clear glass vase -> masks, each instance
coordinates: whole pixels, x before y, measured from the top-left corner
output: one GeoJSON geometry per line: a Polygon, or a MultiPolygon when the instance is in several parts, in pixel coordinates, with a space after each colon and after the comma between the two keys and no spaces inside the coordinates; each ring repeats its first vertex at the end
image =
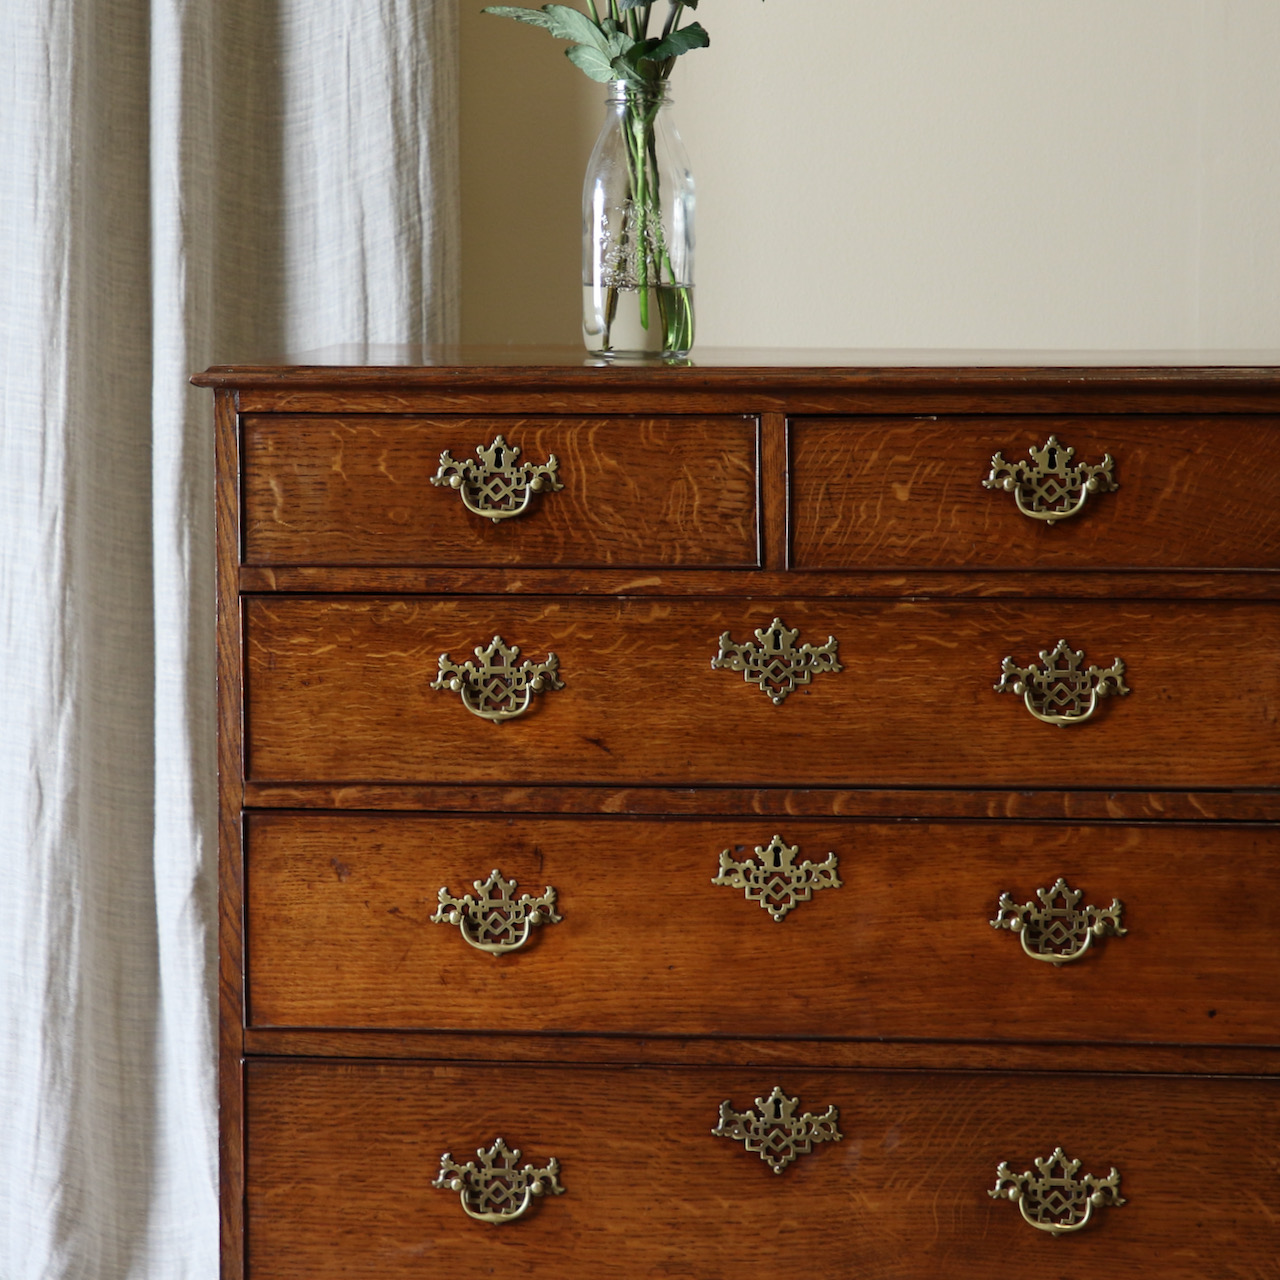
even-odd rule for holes
{"type": "Polygon", "coordinates": [[[673,123],[667,82],[663,80],[640,86],[621,81],[610,83],[606,99],[606,117],[586,172],[583,201],[583,333],[589,352],[606,357],[684,357],[693,345],[694,184],[685,150],[673,123]]]}

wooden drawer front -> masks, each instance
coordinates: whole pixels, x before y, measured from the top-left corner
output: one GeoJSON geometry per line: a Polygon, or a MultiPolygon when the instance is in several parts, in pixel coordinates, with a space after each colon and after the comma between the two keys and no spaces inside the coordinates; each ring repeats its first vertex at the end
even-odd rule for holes
{"type": "Polygon", "coordinates": [[[1275,1044],[1280,1033],[1280,969],[1267,958],[1280,928],[1280,832],[1273,828],[985,823],[888,824],[743,817],[697,820],[290,814],[250,814],[247,847],[250,1023],[259,1027],[327,1027],[656,1034],[1275,1044]],[[1060,965],[1027,956],[1018,935],[990,925],[1005,891],[1021,906],[1061,878],[1084,893],[1077,906],[1107,909],[1118,897],[1124,934],[1092,942],[1082,958],[1060,965]],[[495,958],[468,944],[457,925],[431,922],[441,887],[459,899],[495,868],[535,899],[552,886],[561,920],[532,929],[525,946],[495,958]],[[741,864],[769,845],[776,830],[796,849],[795,864],[836,856],[839,887],[818,888],[806,902],[778,894],[778,921],[740,888],[714,884],[725,848],[741,864]]]}
{"type": "Polygon", "coordinates": [[[246,600],[249,777],[264,781],[326,781],[807,785],[1112,786],[1155,787],[1274,786],[1280,771],[1280,613],[1274,604],[1057,602],[947,603],[707,599],[371,598],[250,597],[246,600]],[[1099,666],[1123,658],[1130,696],[1106,698],[1093,721],[1063,728],[1035,720],[1017,695],[993,693],[1006,654],[1027,665],[1062,638],[1099,666]],[[460,664],[497,634],[533,662],[557,653],[564,688],[538,695],[529,714],[498,726],[469,713],[458,694],[431,688],[442,652],[460,664]],[[841,672],[821,672],[778,705],[738,672],[711,669],[722,631],[745,643],[776,616],[817,646],[836,636],[841,672]]]}
{"type": "Polygon", "coordinates": [[[1272,418],[1002,417],[796,419],[791,423],[792,545],[795,566],[810,569],[871,568],[1093,569],[1140,568],[1274,568],[1280,565],[1280,469],[1265,464],[1280,439],[1280,420],[1272,418]],[[1078,514],[1050,525],[1019,513],[1013,493],[983,488],[997,450],[1010,464],[1027,460],[1029,448],[1043,448],[1051,434],[1076,451],[1072,463],[1098,464],[1110,453],[1119,489],[1090,495],[1078,514]]]}
{"type": "Polygon", "coordinates": [[[757,423],[746,417],[644,418],[288,417],[246,416],[243,427],[244,559],[251,564],[454,566],[618,566],[753,567],[757,565],[757,423]],[[467,511],[457,490],[431,484],[446,449],[458,463],[475,457],[499,435],[522,451],[519,463],[544,463],[555,454],[561,491],[535,493],[524,514],[495,521],[467,511]]]}
{"type": "Polygon", "coordinates": [[[322,1063],[263,1060],[247,1065],[248,1274],[277,1280],[337,1277],[506,1276],[746,1280],[790,1274],[821,1280],[871,1274],[913,1280],[989,1280],[992,1275],[1158,1275],[1167,1280],[1259,1280],[1276,1275],[1280,1222],[1268,1209],[1280,1180],[1280,1082],[1253,1080],[734,1070],[596,1069],[322,1063]],[[1024,1222],[1015,1203],[990,1197],[1001,1161],[1019,1174],[1060,1146],[1091,1175],[1119,1171],[1123,1205],[1099,1209],[1081,1231],[1056,1239],[1024,1222]],[[445,1152],[461,1165],[501,1137],[537,1168],[556,1158],[563,1195],[542,1195],[523,1219],[503,1225],[473,1221],[463,1212],[458,1192],[432,1187],[445,1152]],[[723,1101],[744,1112],[777,1087],[799,1102],[797,1114],[837,1108],[841,1140],[818,1143],[778,1175],[739,1142],[713,1135],[723,1101]]]}

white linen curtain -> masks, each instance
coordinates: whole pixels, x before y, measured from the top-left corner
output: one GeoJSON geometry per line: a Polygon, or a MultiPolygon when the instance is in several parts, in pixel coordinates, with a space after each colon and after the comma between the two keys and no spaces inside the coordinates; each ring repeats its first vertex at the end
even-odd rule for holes
{"type": "Polygon", "coordinates": [[[453,341],[457,311],[456,0],[12,0],[0,36],[0,845],[0,1280],[213,1280],[217,1276],[214,1063],[214,825],[211,398],[186,383],[203,366],[344,342],[453,341]]]}

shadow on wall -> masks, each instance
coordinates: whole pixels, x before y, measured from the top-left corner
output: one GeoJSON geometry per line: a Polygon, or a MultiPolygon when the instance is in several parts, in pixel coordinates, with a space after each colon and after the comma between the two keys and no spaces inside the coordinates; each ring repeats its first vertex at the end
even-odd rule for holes
{"type": "Polygon", "coordinates": [[[463,342],[485,344],[581,343],[581,188],[586,165],[602,118],[605,86],[590,81],[563,56],[565,45],[539,30],[481,13],[483,0],[460,0],[463,342]]]}

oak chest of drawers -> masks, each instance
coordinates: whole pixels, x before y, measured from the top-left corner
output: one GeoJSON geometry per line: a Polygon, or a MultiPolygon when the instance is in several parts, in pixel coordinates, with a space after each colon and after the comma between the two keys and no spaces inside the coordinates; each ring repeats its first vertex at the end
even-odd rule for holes
{"type": "Polygon", "coordinates": [[[730,354],[683,368],[593,368],[568,353],[478,361],[216,368],[196,380],[218,392],[223,1268],[225,1280],[500,1276],[590,1280],[1122,1275],[1184,1280],[1280,1277],[1280,661],[1280,371],[1264,367],[871,366],[730,354]]]}

